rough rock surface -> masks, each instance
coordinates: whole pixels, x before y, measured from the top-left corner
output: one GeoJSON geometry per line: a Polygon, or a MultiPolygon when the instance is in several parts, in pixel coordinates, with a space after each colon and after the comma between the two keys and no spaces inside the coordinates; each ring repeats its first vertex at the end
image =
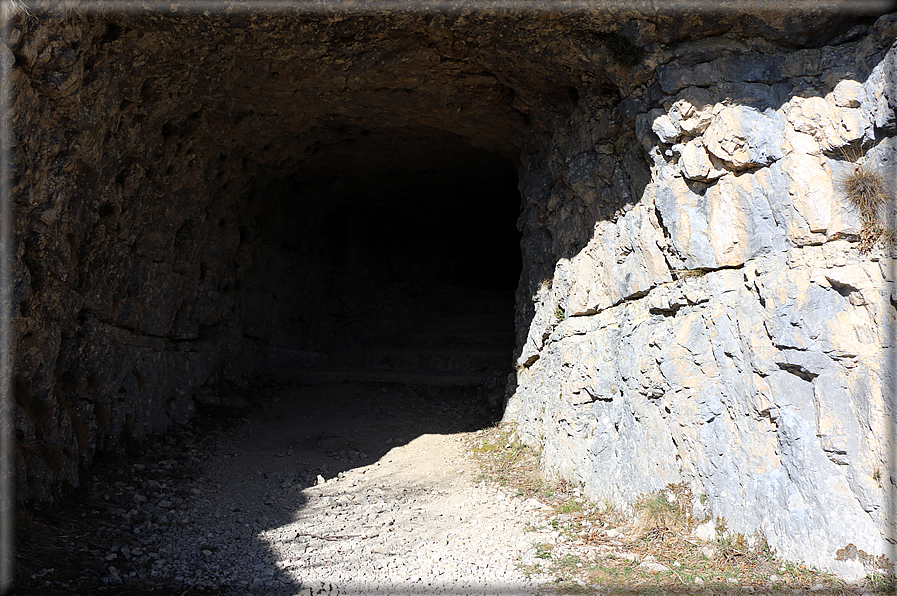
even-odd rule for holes
{"type": "MultiPolygon", "coordinates": [[[[894,314],[891,261],[881,252],[859,253],[860,214],[836,192],[839,173],[850,168],[837,151],[862,142],[866,163],[881,169],[895,163],[894,19],[819,10],[814,2],[794,2],[763,12],[689,13],[600,6],[584,11],[474,11],[476,3],[434,12],[288,11],[276,14],[242,7],[214,14],[169,11],[114,13],[38,6],[34,16],[19,13],[0,51],[10,82],[14,217],[14,317],[17,483],[22,501],[47,501],[77,486],[97,451],[127,448],[192,416],[197,401],[214,396],[239,405],[241,376],[364,340],[371,320],[402,319],[395,273],[448,274],[447,257],[469,243],[437,232],[480,217],[491,202],[490,173],[516,165],[520,183],[523,271],[517,293],[518,387],[507,407],[532,442],[544,440],[547,469],[586,483],[590,495],[623,501],[683,481],[707,500],[694,508],[748,536],[761,531],[780,554],[853,576],[881,554],[893,557],[885,528],[894,479],[887,337],[894,314]],[[450,204],[462,195],[475,197],[456,220],[431,210],[411,221],[416,234],[387,225],[417,204],[450,204]],[[463,178],[473,185],[441,193],[463,178]]],[[[491,272],[473,248],[466,269],[491,272]]]]}
{"type": "MultiPolygon", "coordinates": [[[[857,248],[863,221],[856,206],[840,190],[840,181],[854,169],[850,151],[885,178],[893,194],[895,75],[897,20],[885,16],[869,32],[830,47],[787,53],[757,43],[735,47],[725,40],[682,46],[657,68],[658,80],[640,99],[629,99],[639,142],[650,157],[650,172],[637,177],[609,166],[561,167],[561,155],[589,155],[593,145],[571,135],[595,122],[590,112],[577,113],[568,130],[548,141],[540,179],[559,181],[526,197],[524,246],[541,255],[526,262],[551,262],[546,255],[559,257],[553,271],[521,288],[536,306],[518,359],[517,384],[504,416],[520,422],[528,441],[544,443],[544,466],[554,473],[585,485],[589,496],[628,503],[667,486],[686,482],[693,492],[695,519],[723,520],[730,533],[765,539],[780,554],[855,578],[895,563],[892,498],[897,480],[892,369],[895,258],[880,245],[867,254],[857,248]],[[579,238],[593,221],[581,248],[568,254],[539,238],[548,229],[553,239],[568,235],[579,238]],[[614,192],[627,202],[610,217],[582,217],[614,192]],[[590,192],[596,171],[607,177],[599,193],[590,192]]],[[[883,224],[893,226],[892,214],[882,213],[883,224]]],[[[531,174],[523,184],[535,189],[531,174]]]]}

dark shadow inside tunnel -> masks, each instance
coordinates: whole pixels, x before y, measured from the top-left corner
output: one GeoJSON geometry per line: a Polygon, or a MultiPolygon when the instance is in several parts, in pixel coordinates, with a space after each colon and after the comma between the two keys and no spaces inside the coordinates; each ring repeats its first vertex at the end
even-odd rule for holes
{"type": "Polygon", "coordinates": [[[513,356],[513,296],[521,272],[520,235],[515,226],[520,207],[515,164],[506,157],[461,143],[452,148],[415,146],[394,151],[419,156],[391,164],[380,159],[382,151],[392,152],[393,146],[378,149],[363,141],[349,153],[332,160],[330,153],[287,175],[271,172],[259,177],[251,194],[251,214],[240,231],[253,248],[252,265],[241,282],[242,334],[262,354],[259,370],[277,374],[280,381],[315,384],[350,380],[468,386],[509,371],[513,356]]]}
{"type": "MultiPolygon", "coordinates": [[[[216,424],[212,418],[234,412],[202,408],[194,423],[213,446],[235,421],[246,435],[240,448],[211,447],[215,455],[201,476],[200,491],[216,485],[216,498],[225,511],[206,540],[211,557],[223,569],[244,552],[264,553],[266,564],[252,576],[243,576],[251,591],[295,593],[312,585],[284,573],[278,537],[298,518],[316,511],[305,489],[364,466],[377,465],[394,451],[426,435],[448,435],[481,429],[493,422],[503,400],[504,382],[512,368],[514,344],[514,298],[522,267],[517,219],[520,212],[517,165],[508,157],[469,145],[465,139],[442,134],[438,141],[394,137],[388,133],[353,138],[321,148],[298,168],[261,170],[252,187],[239,220],[240,243],[247,247],[246,262],[229,289],[240,296],[241,359],[254,360],[252,372],[278,385],[230,386],[256,406],[250,414],[216,424]]],[[[407,487],[392,486],[400,510],[407,487]]],[[[369,498],[360,490],[345,498],[369,498]]],[[[373,527],[372,535],[388,529],[373,527]]]]}
{"type": "MultiPolygon", "coordinates": [[[[301,580],[283,568],[285,547],[294,548],[304,537],[279,541],[295,520],[318,513],[307,489],[357,468],[377,465],[396,450],[426,435],[449,435],[486,428],[494,419],[514,357],[514,294],[521,273],[520,238],[516,225],[520,204],[516,166],[509,158],[461,144],[454,147],[412,147],[423,159],[403,159],[397,168],[381,163],[375,150],[357,151],[338,160],[318,160],[292,172],[263,171],[254,184],[240,224],[241,243],[250,248],[246,273],[232,282],[241,298],[242,358],[258,353],[256,371],[280,384],[259,393],[258,386],[232,387],[256,407],[216,426],[213,411],[201,408],[194,424],[213,454],[195,483],[202,495],[213,491],[221,515],[208,525],[202,548],[213,554],[190,561],[203,581],[213,588],[225,569],[240,569],[236,562],[246,553],[259,553],[266,562],[251,573],[231,572],[233,583],[243,582],[250,593],[297,593],[312,586],[304,569],[301,580]],[[244,437],[240,443],[227,442],[229,433],[244,437]]],[[[399,511],[414,494],[396,478],[396,486],[386,489],[399,511]]],[[[388,532],[388,528],[357,526],[345,534],[388,532]]],[[[360,488],[343,498],[365,500],[373,497],[360,488]]],[[[324,542],[313,538],[309,548],[320,548],[324,542]]]]}

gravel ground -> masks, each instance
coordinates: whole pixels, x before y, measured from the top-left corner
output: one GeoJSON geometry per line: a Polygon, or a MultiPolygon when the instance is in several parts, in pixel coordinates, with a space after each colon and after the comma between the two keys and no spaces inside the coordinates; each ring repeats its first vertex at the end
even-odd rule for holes
{"type": "Polygon", "coordinates": [[[754,554],[724,541],[708,543],[685,532],[654,531],[650,538],[611,504],[588,502],[575,487],[543,479],[538,473],[538,454],[520,445],[511,426],[493,427],[483,398],[477,391],[369,384],[348,384],[322,387],[258,387],[244,390],[244,402],[257,404],[252,410],[203,412],[189,428],[175,429],[161,441],[146,446],[142,455],[98,466],[79,494],[57,508],[20,510],[17,521],[17,594],[48,596],[59,594],[273,596],[327,594],[592,594],[685,593],[701,596],[716,594],[894,594],[890,584],[849,586],[830,576],[776,559],[761,549],[754,554]]]}
{"type": "Polygon", "coordinates": [[[140,458],[101,470],[77,503],[67,508],[19,515],[18,594],[181,594],[208,593],[232,595],[427,593],[478,594],[535,594],[550,577],[528,577],[521,569],[538,561],[535,545],[557,542],[560,535],[543,522],[550,508],[533,499],[517,498],[481,481],[465,447],[465,437],[490,423],[481,398],[470,390],[351,384],[330,387],[253,390],[269,405],[235,419],[209,420],[169,435],[166,441],[149,447],[140,458]]]}

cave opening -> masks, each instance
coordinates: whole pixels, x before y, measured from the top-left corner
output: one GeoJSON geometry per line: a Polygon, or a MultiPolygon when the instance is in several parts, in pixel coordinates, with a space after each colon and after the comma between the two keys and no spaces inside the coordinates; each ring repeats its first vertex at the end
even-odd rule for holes
{"type": "Polygon", "coordinates": [[[520,234],[515,227],[520,207],[516,165],[508,156],[470,145],[465,138],[444,137],[436,147],[403,135],[370,133],[324,148],[293,171],[262,170],[253,185],[249,201],[252,216],[244,222],[243,231],[253,249],[252,265],[241,280],[235,280],[242,293],[242,335],[263,354],[260,369],[280,380],[309,384],[354,380],[445,385],[473,385],[485,381],[490,375],[507,374],[513,355],[514,294],[521,271],[520,234]]]}
{"type": "MultiPolygon", "coordinates": [[[[207,409],[249,409],[261,402],[251,386],[258,377],[304,386],[357,381],[443,387],[489,387],[497,407],[520,340],[521,306],[528,282],[518,229],[524,182],[539,159],[539,136],[551,127],[551,113],[563,120],[577,102],[564,70],[530,68],[543,60],[524,45],[493,52],[506,30],[484,16],[467,25],[441,15],[349,16],[271,14],[256,17],[134,14],[80,15],[58,25],[67,48],[62,61],[34,62],[37,23],[24,23],[16,57],[33,69],[22,77],[15,131],[56,130],[71,136],[42,148],[25,137],[17,141],[15,204],[15,305],[16,380],[25,418],[19,423],[23,444],[51,440],[66,457],[63,470],[54,469],[56,458],[24,453],[18,466],[23,501],[47,501],[77,485],[94,460],[188,425],[207,409]],[[76,95],[58,94],[59,70],[71,69],[76,95]],[[28,81],[46,77],[52,84],[32,96],[28,81]],[[457,26],[479,33],[460,44],[453,40],[457,26]],[[211,40],[184,52],[183,39],[211,40]],[[53,183],[43,173],[52,161],[53,183]]],[[[516,17],[505,15],[505,26],[519,27],[516,17]]]]}

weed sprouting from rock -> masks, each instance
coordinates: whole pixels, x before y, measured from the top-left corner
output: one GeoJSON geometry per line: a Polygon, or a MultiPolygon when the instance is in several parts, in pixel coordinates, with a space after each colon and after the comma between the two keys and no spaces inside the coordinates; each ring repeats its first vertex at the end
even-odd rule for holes
{"type": "Polygon", "coordinates": [[[634,45],[621,35],[617,34],[612,34],[609,39],[609,47],[612,58],[621,65],[628,67],[632,67],[638,64],[642,60],[644,53],[643,48],[634,45]]]}
{"type": "Polygon", "coordinates": [[[842,184],[845,192],[850,199],[860,210],[865,220],[871,220],[875,219],[877,211],[884,201],[884,180],[881,175],[864,164],[856,164],[853,173],[846,176],[842,184]]]}
{"type": "Polygon", "coordinates": [[[897,236],[897,231],[886,226],[881,215],[882,209],[888,199],[887,185],[884,175],[866,162],[858,149],[845,147],[841,152],[843,157],[853,163],[853,169],[837,180],[837,186],[845,197],[858,208],[863,221],[860,237],[860,250],[867,253],[880,239],[891,245],[897,236]]]}

